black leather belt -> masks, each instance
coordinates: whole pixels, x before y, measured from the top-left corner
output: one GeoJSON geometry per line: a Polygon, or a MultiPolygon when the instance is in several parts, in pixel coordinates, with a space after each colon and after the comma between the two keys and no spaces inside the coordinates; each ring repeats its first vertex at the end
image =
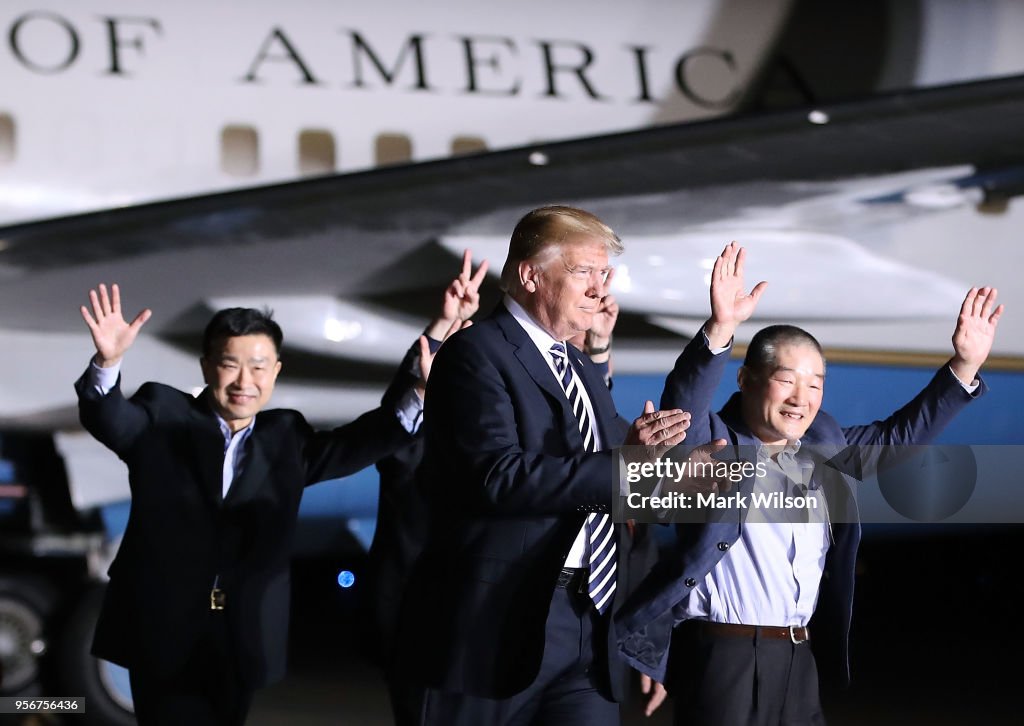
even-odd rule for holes
{"type": "Polygon", "coordinates": [[[703,621],[695,621],[702,632],[710,636],[740,637],[752,639],[759,638],[782,640],[788,640],[795,644],[801,644],[809,641],[809,631],[807,627],[787,626],[761,626],[703,621]]]}
{"type": "Polygon", "coordinates": [[[565,568],[563,567],[560,572],[556,584],[557,588],[563,588],[572,592],[585,592],[588,582],[589,568],[565,568]]]}

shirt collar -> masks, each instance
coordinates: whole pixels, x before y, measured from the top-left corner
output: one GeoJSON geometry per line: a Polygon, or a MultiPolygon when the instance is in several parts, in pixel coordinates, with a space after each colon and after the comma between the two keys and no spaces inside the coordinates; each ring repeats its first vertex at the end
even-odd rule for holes
{"type": "Polygon", "coordinates": [[[230,442],[236,435],[240,437],[239,443],[243,443],[246,438],[252,433],[255,421],[255,415],[248,426],[233,434],[228,424],[219,414],[215,414],[221,431],[224,436],[226,441],[230,442]]]}
{"type": "Polygon", "coordinates": [[[566,347],[564,341],[559,341],[555,339],[535,321],[523,307],[506,293],[503,301],[509,312],[525,331],[538,349],[546,358],[550,356],[550,349],[556,342],[566,347]]]}
{"type": "Polygon", "coordinates": [[[789,458],[795,458],[801,447],[801,439],[794,442],[787,442],[780,451],[773,447],[769,448],[759,440],[755,439],[757,442],[757,453],[758,459],[763,461],[771,458],[771,456],[777,453],[780,459],[789,458]]]}

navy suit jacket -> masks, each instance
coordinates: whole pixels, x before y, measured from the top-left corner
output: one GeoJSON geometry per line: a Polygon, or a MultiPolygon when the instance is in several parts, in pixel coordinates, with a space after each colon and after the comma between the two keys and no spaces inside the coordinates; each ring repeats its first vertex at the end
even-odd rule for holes
{"type": "Polygon", "coordinates": [[[222,499],[224,438],[204,391],[198,398],[158,383],[145,383],[131,399],[124,398],[119,384],[102,397],[84,376],[76,383],[81,421],[87,430],[128,464],[132,501],[126,532],[109,572],[110,578],[93,645],[93,654],[121,665],[160,676],[170,674],[184,664],[210,616],[210,591],[216,574],[228,600],[224,611],[243,682],[252,689],[281,678],[285,672],[290,596],[289,561],[300,499],[306,485],[356,472],[412,441],[392,410],[377,409],[336,430],[316,432],[296,410],[268,410],[257,413],[242,472],[222,499]]]}
{"type": "MultiPolygon", "coordinates": [[[[432,511],[431,532],[407,592],[403,663],[412,667],[412,677],[431,687],[489,698],[506,698],[527,688],[537,676],[544,648],[546,618],[560,569],[589,511],[610,511],[615,484],[612,448],[622,443],[629,424],[617,414],[602,376],[588,357],[569,346],[569,362],[589,393],[604,451],[586,454],[576,420],[557,378],[523,328],[501,303],[490,317],[451,337],[436,355],[428,385],[425,415],[426,451],[421,484],[432,511]]],[[[613,657],[609,674],[614,697],[621,697],[621,663],[613,657]]],[[[618,594],[625,589],[624,557],[620,557],[618,594]]],[[[614,628],[609,627],[609,646],[614,646],[614,628]]]]}
{"type": "MultiPolygon", "coordinates": [[[[618,614],[619,650],[630,664],[662,683],[673,669],[672,658],[686,658],[686,653],[671,653],[672,628],[684,619],[683,607],[692,589],[710,572],[742,534],[746,509],[737,509],[734,514],[701,524],[678,525],[676,546],[670,556],[663,557],[618,614]]],[[[824,673],[844,683],[849,680],[848,641],[852,610],[856,553],[861,534],[851,478],[832,467],[815,467],[815,481],[825,492],[830,512],[841,512],[843,516],[833,516],[833,541],[828,551],[816,610],[811,622],[812,644],[824,673]]],[[[842,427],[826,412],[820,411],[800,442],[827,459],[851,445],[880,445],[897,446],[930,443],[964,406],[987,390],[983,381],[974,394],[968,394],[947,365],[942,367],[915,398],[884,420],[861,426],[842,427]]],[[[693,446],[720,439],[751,452],[758,443],[742,421],[740,394],[736,392],[718,414],[711,411],[711,402],[728,360],[728,354],[712,355],[702,332],[687,345],[668,377],[661,408],[681,408],[692,413],[686,444],[693,446]]],[[[752,478],[738,484],[741,492],[753,486],[752,478]]]]}

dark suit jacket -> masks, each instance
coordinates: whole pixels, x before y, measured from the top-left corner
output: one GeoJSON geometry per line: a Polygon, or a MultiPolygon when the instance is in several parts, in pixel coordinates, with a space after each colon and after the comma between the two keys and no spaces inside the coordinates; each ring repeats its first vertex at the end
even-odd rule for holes
{"type": "MultiPolygon", "coordinates": [[[[545,623],[557,576],[588,511],[609,511],[615,487],[612,447],[621,444],[629,425],[616,412],[606,385],[589,357],[570,347],[570,363],[588,391],[605,451],[585,454],[577,422],[557,379],[527,334],[502,304],[490,317],[448,339],[434,361],[426,397],[425,432],[427,447],[422,481],[433,515],[428,543],[412,577],[406,603],[403,663],[412,668],[411,677],[428,686],[487,698],[506,698],[528,687],[538,673],[544,646],[545,623]]],[[[620,697],[621,663],[613,658],[609,675],[615,697],[620,697]]],[[[625,557],[620,557],[620,585],[625,582],[625,557]]]]}
{"type": "Polygon", "coordinates": [[[302,490],[308,484],[353,473],[411,441],[392,410],[376,409],[347,425],[328,432],[315,432],[296,410],[268,410],[257,414],[242,471],[222,500],[223,435],[205,394],[195,397],[158,383],[145,383],[129,401],[117,386],[103,397],[83,377],[76,383],[83,426],[128,464],[132,500],[130,516],[118,554],[109,570],[110,580],[94,641],[93,655],[158,676],[169,674],[183,665],[210,615],[210,590],[216,575],[228,601],[224,611],[243,682],[252,689],[281,678],[285,672],[290,593],[289,558],[302,490]]]}
{"type": "MultiPolygon", "coordinates": [[[[677,529],[677,546],[671,556],[662,558],[623,609],[619,616],[620,650],[630,664],[663,683],[677,667],[671,661],[687,657],[685,653],[669,652],[673,627],[683,619],[682,608],[691,591],[709,573],[741,535],[746,510],[740,509],[734,515],[699,525],[680,525],[677,529]]],[[[843,517],[832,514],[834,543],[828,549],[817,608],[810,624],[813,635],[811,642],[824,672],[845,683],[849,680],[848,639],[852,612],[856,551],[861,537],[851,478],[832,467],[815,467],[814,482],[824,490],[830,513],[843,512],[843,517]]],[[[973,395],[967,393],[946,365],[914,399],[884,420],[861,426],[842,427],[826,412],[820,411],[800,443],[828,459],[850,446],[898,446],[930,443],[964,406],[987,390],[984,381],[973,395]]],[[[690,447],[721,438],[750,452],[759,444],[743,422],[738,392],[719,413],[711,413],[711,401],[728,360],[728,354],[712,355],[701,333],[687,345],[667,380],[661,408],[681,408],[693,414],[686,441],[690,447]]],[[[741,492],[752,487],[752,478],[738,484],[741,492]]]]}

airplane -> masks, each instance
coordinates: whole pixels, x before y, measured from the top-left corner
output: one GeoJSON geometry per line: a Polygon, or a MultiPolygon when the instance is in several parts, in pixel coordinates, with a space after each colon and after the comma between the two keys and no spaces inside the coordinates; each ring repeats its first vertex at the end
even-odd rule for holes
{"type": "MultiPolygon", "coordinates": [[[[953,3],[889,4],[890,28],[909,23],[919,33],[915,49],[865,42],[856,22],[841,37],[861,44],[845,72],[808,42],[826,21],[808,2],[518,3],[481,19],[475,3],[453,2],[428,12],[413,2],[392,3],[385,14],[354,3],[248,3],[244,13],[225,4],[143,4],[109,0],[98,4],[14,2],[0,10],[5,97],[0,103],[0,338],[0,425],[54,433],[80,511],[101,507],[109,523],[123,517],[124,467],[79,431],[71,384],[88,362],[90,344],[76,312],[88,288],[101,281],[121,283],[126,304],[156,312],[124,367],[126,390],[151,377],[191,391],[200,386],[196,337],[212,310],[231,305],[271,306],[286,332],[285,370],[273,402],[322,423],[342,421],[376,405],[381,386],[467,247],[499,268],[514,221],[529,208],[550,202],[577,203],[607,220],[626,242],[613,289],[622,307],[615,347],[616,396],[623,411],[658,393],[663,373],[706,315],[708,265],[727,240],[739,239],[750,249],[750,278],[776,282],[738,341],[774,320],[796,321],[813,330],[835,361],[897,368],[941,362],[954,313],[966,288],[980,280],[997,285],[1011,312],[1020,306],[1022,153],[1018,145],[1024,79],[1024,59],[1009,30],[1024,23],[1015,4],[992,2],[968,11],[953,3]],[[946,39],[966,21],[974,33],[951,49],[946,39]]],[[[373,476],[358,485],[311,488],[303,511],[342,521],[364,545],[372,534],[373,476]]],[[[1004,368],[1011,402],[1022,400],[1023,316],[1003,321],[992,366],[1004,368]]],[[[992,423],[986,440],[1019,443],[1019,435],[992,423]]],[[[882,22],[873,10],[860,10],[859,21],[882,22]]],[[[492,279],[484,308],[499,299],[492,279]]],[[[91,568],[102,573],[106,551],[91,568]]]]}

